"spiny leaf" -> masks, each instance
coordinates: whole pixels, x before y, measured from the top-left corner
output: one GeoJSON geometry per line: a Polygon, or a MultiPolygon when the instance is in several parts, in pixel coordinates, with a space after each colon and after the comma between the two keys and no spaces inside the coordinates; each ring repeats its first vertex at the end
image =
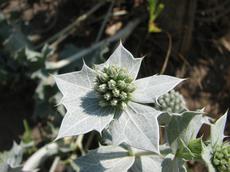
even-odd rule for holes
{"type": "Polygon", "coordinates": [[[159,153],[159,127],[157,121],[157,117],[161,112],[157,111],[150,107],[132,102],[130,102],[127,109],[123,110],[125,111],[120,115],[118,119],[114,119],[114,120],[111,127],[111,133],[113,138],[113,142],[116,146],[117,145],[121,143],[124,142],[134,147],[151,151],[158,153],[159,153]]]}
{"type": "Polygon", "coordinates": [[[113,53],[105,63],[99,65],[95,65],[96,67],[96,69],[102,69],[107,66],[111,65],[115,65],[118,67],[124,68],[128,70],[129,75],[131,75],[133,79],[136,79],[137,75],[139,71],[140,66],[143,59],[144,58],[134,58],[132,54],[125,48],[123,46],[121,42],[120,43],[119,45],[113,53]]]}
{"type": "Polygon", "coordinates": [[[192,121],[196,115],[200,115],[200,112],[193,112],[187,111],[189,112],[185,112],[180,116],[172,116],[171,120],[170,121],[166,127],[167,140],[172,149],[172,150],[175,154],[178,148],[178,143],[179,139],[181,139],[186,143],[184,144],[188,144],[191,138],[191,134],[192,136],[196,136],[197,133],[196,133],[198,127],[198,131],[199,130],[201,126],[200,125],[195,128],[190,128],[189,126],[192,121]],[[196,131],[194,131],[195,129],[196,131]]]}
{"type": "Polygon", "coordinates": [[[136,102],[143,103],[154,103],[157,98],[163,95],[174,88],[177,85],[183,81],[185,79],[182,79],[165,75],[155,75],[153,76],[148,77],[140,79],[139,79],[134,82],[137,88],[133,95],[132,100],[136,102]]]}
{"type": "Polygon", "coordinates": [[[225,114],[218,119],[215,123],[216,124],[212,124],[211,127],[211,142],[212,146],[219,145],[221,145],[223,142],[224,137],[225,137],[224,133],[227,117],[227,111],[225,114]]]}

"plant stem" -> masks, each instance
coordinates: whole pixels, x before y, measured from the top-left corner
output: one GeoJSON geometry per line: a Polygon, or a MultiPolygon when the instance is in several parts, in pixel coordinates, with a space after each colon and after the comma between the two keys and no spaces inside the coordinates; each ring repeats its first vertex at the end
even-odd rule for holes
{"type": "Polygon", "coordinates": [[[49,144],[41,148],[32,155],[25,163],[23,167],[22,171],[33,171],[39,168],[45,160],[49,157],[54,155],[58,153],[59,149],[58,144],[54,142],[49,144]]]}

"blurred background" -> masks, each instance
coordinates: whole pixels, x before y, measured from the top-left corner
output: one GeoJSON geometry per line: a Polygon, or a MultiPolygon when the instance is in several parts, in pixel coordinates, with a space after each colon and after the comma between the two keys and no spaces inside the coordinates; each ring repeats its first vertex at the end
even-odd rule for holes
{"type": "MultiPolygon", "coordinates": [[[[66,110],[61,106],[56,106],[61,96],[52,78],[52,74],[69,72],[81,69],[83,57],[88,66],[105,61],[121,40],[126,48],[133,53],[135,57],[145,57],[138,77],[144,77],[158,73],[171,75],[188,79],[178,89],[185,98],[188,108],[192,110],[205,107],[205,111],[211,116],[216,118],[223,114],[230,106],[230,1],[226,0],[148,0],[37,0],[0,0],[0,151],[10,149],[14,141],[34,142],[32,148],[24,155],[24,159],[41,147],[54,139],[66,110]]],[[[85,135],[82,139],[83,151],[98,147],[98,137],[96,133],[92,132],[85,135]]],[[[202,166],[192,162],[189,166],[194,171],[200,171],[204,170],[202,166]]],[[[43,171],[47,171],[53,160],[52,158],[45,163],[43,171]]],[[[59,171],[66,171],[66,166],[60,163],[59,171]]],[[[230,134],[229,118],[225,134],[230,134]]],[[[208,132],[203,127],[203,133],[208,132]]],[[[65,160],[65,155],[61,158],[65,160]]]]}

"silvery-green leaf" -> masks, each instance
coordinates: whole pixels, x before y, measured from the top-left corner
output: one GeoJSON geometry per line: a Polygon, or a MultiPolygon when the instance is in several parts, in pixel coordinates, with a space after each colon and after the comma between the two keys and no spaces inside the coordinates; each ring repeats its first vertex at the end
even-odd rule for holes
{"type": "Polygon", "coordinates": [[[86,155],[77,159],[76,162],[80,169],[80,172],[125,172],[133,165],[135,158],[134,156],[129,156],[128,151],[120,147],[112,146],[103,146],[99,148],[91,151],[86,155]]]}
{"type": "Polygon", "coordinates": [[[161,164],[163,160],[160,156],[156,155],[152,155],[154,156],[144,156],[136,157],[135,161],[133,165],[130,169],[129,172],[153,172],[153,170],[157,172],[161,172],[161,164]]]}
{"type": "Polygon", "coordinates": [[[98,104],[98,99],[89,98],[85,98],[84,100],[83,98],[81,105],[76,104],[74,107],[74,102],[71,106],[72,106],[72,111],[68,111],[68,107],[67,110],[67,114],[65,115],[60,128],[57,139],[68,136],[72,136],[86,133],[93,130],[98,130],[96,131],[100,132],[110,123],[113,118],[114,114],[114,109],[108,108],[101,108],[98,104]]]}
{"type": "Polygon", "coordinates": [[[219,145],[221,145],[225,136],[224,133],[227,117],[227,111],[225,114],[218,119],[215,123],[216,124],[212,124],[211,127],[211,142],[212,146],[219,145]]]}
{"type": "Polygon", "coordinates": [[[67,112],[63,120],[60,128],[59,133],[57,138],[82,134],[86,133],[92,130],[96,130],[100,132],[105,128],[105,126],[109,124],[113,117],[113,109],[101,108],[98,104],[98,100],[94,91],[93,91],[95,76],[96,78],[96,73],[91,69],[84,64],[82,70],[78,72],[69,73],[55,76],[55,80],[59,88],[63,95],[61,103],[66,107],[67,112]]]}
{"type": "Polygon", "coordinates": [[[181,139],[185,142],[186,145],[188,145],[190,141],[196,138],[198,133],[200,129],[203,124],[210,124],[209,119],[209,117],[205,116],[201,115],[203,114],[199,114],[195,116],[194,116],[186,128],[181,135],[181,139]]]}
{"type": "Polygon", "coordinates": [[[209,172],[216,172],[215,167],[214,169],[214,165],[213,167],[211,160],[212,162],[212,149],[211,145],[205,146],[204,144],[203,148],[202,155],[201,155],[203,160],[207,167],[209,172]]]}
{"type": "Polygon", "coordinates": [[[160,126],[164,126],[168,124],[170,122],[171,116],[169,113],[165,112],[161,113],[158,117],[158,122],[160,126]]]}
{"type": "MultiPolygon", "coordinates": [[[[179,140],[182,136],[183,137],[182,140],[185,139],[190,138],[191,134],[192,136],[198,133],[195,133],[197,129],[195,129],[193,130],[188,128],[190,123],[193,119],[195,116],[200,114],[200,112],[194,112],[186,111],[188,112],[184,112],[181,116],[172,116],[170,121],[166,127],[167,140],[172,149],[172,150],[175,154],[178,148],[178,138],[179,140]]],[[[186,142],[187,144],[187,141],[186,142]]]]}
{"type": "Polygon", "coordinates": [[[136,86],[136,90],[134,92],[132,96],[132,100],[136,102],[143,103],[154,103],[157,98],[171,90],[177,85],[185,79],[182,79],[166,75],[155,75],[153,76],[148,77],[140,79],[139,79],[135,81],[134,82],[136,86]]]}
{"type": "Polygon", "coordinates": [[[167,155],[162,163],[162,172],[187,172],[187,171],[184,165],[185,165],[185,161],[179,158],[177,158],[172,154],[168,154],[170,155],[167,155]]]}
{"type": "Polygon", "coordinates": [[[80,98],[85,97],[95,98],[97,96],[91,91],[93,91],[94,83],[96,75],[96,73],[85,64],[84,64],[81,71],[80,71],[69,73],[59,75],[55,75],[54,78],[56,82],[58,87],[63,95],[64,96],[63,99],[67,101],[78,99],[82,99],[80,98]]]}
{"type": "Polygon", "coordinates": [[[114,65],[127,69],[128,72],[130,76],[134,79],[136,79],[137,75],[139,71],[140,66],[143,58],[134,58],[132,54],[125,48],[123,46],[121,42],[120,43],[119,45],[113,53],[108,59],[105,63],[98,65],[96,65],[96,68],[101,69],[105,67],[105,66],[114,65]]]}
{"type": "Polygon", "coordinates": [[[159,128],[157,120],[157,116],[162,112],[157,111],[154,109],[148,106],[143,105],[132,102],[130,102],[127,107],[116,120],[115,118],[113,122],[111,125],[111,131],[113,143],[116,145],[118,145],[123,142],[128,144],[133,147],[146,150],[152,151],[158,153],[159,153],[159,128]]]}

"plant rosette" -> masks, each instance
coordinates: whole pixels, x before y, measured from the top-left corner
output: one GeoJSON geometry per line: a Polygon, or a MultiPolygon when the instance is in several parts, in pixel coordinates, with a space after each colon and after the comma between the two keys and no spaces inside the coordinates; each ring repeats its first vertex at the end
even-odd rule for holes
{"type": "Polygon", "coordinates": [[[104,128],[109,127],[111,129],[112,141],[114,145],[118,145],[122,143],[126,143],[133,147],[159,153],[159,128],[157,118],[161,112],[145,104],[150,103],[154,103],[158,98],[174,88],[177,85],[183,81],[183,79],[165,75],[156,75],[140,79],[136,79],[143,58],[134,58],[132,54],[120,44],[106,62],[99,65],[95,65],[95,69],[92,69],[84,63],[82,68],[80,71],[57,75],[54,76],[57,85],[63,95],[61,102],[65,107],[67,112],[63,120],[58,134],[57,139],[68,136],[72,136],[86,133],[95,130],[101,133],[104,128]]]}

